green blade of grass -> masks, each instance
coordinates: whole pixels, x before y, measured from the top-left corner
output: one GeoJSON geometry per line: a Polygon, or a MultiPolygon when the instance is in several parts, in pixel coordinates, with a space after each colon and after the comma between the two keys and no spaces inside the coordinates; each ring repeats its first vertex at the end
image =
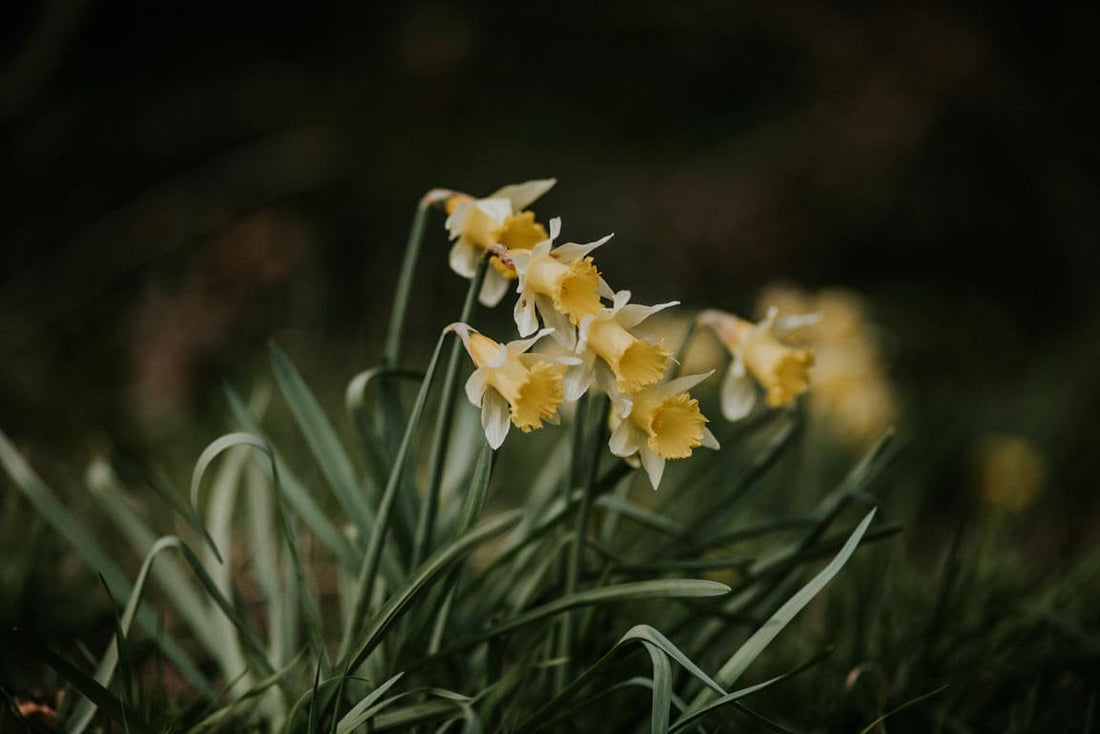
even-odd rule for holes
{"type": "MultiPolygon", "coordinates": [[[[665,657],[665,661],[674,660],[704,685],[720,695],[726,694],[723,689],[659,631],[648,625],[637,625],[629,630],[613,647],[591,666],[578,676],[562,691],[531,714],[517,730],[534,733],[560,720],[561,716],[555,715],[571,697],[599,675],[612,661],[631,645],[642,644],[653,655],[652,650],[660,651],[665,657]]],[[[668,728],[668,709],[664,709],[664,728],[668,728]]],[[[671,689],[668,696],[671,702],[671,689]]]]}
{"type": "MultiPolygon", "coordinates": [[[[162,550],[175,547],[175,538],[168,536],[156,540],[146,554],[133,586],[125,608],[119,620],[115,639],[108,646],[96,669],[94,680],[103,687],[109,686],[119,659],[118,634],[127,635],[138,611],[148,578],[154,562],[162,550]]],[[[90,723],[96,711],[96,704],[85,696],[76,706],[66,728],[67,734],[80,734],[90,723]]],[[[106,588],[106,579],[103,580],[106,588]]]]}
{"type": "Polygon", "coordinates": [[[334,429],[306,383],[289,358],[273,341],[269,345],[271,359],[277,382],[316,461],[338,501],[363,538],[368,537],[374,522],[374,515],[367,497],[377,495],[377,490],[371,486],[364,491],[357,479],[354,467],[334,429]]]}
{"type": "MultiPolygon", "coordinates": [[[[254,415],[250,412],[240,397],[230,388],[226,387],[225,391],[233,416],[245,431],[266,441],[273,454],[279,477],[279,489],[294,510],[307,524],[318,539],[336,555],[346,569],[353,570],[358,568],[360,556],[344,536],[328,518],[304,484],[290,469],[284,458],[267,439],[254,415]]],[[[272,467],[264,465],[266,472],[272,476],[272,467]]]]}
{"type": "Polygon", "coordinates": [[[448,335],[446,331],[439,336],[427,368],[392,467],[378,510],[374,525],[370,532],[367,548],[355,587],[351,616],[347,620],[339,648],[338,659],[344,659],[351,647],[353,639],[366,612],[367,605],[374,588],[375,579],[386,536],[390,528],[390,520],[397,495],[401,486],[406,461],[411,449],[414,434],[425,406],[440,355],[448,335]]]}
{"type": "MultiPolygon", "coordinates": [[[[330,664],[324,642],[319,609],[313,597],[309,594],[297,549],[296,537],[282,506],[282,493],[280,489],[280,477],[274,453],[266,441],[254,435],[239,432],[225,435],[211,442],[201,454],[193,471],[190,496],[192,506],[197,507],[203,476],[217,457],[224,452],[237,447],[247,447],[258,450],[264,456],[271,471],[276,514],[284,546],[290,556],[292,568],[298,583],[300,601],[305,612],[308,631],[315,656],[324,669],[328,672],[330,664]]],[[[269,675],[274,671],[264,654],[265,673],[269,675]]],[[[233,513],[228,508],[220,510],[227,519],[233,513]]],[[[248,644],[255,651],[254,643],[248,644]]],[[[241,627],[231,618],[235,626],[241,627]]]]}
{"type": "Polygon", "coordinates": [[[354,670],[375,648],[389,629],[407,610],[424,589],[443,575],[456,563],[465,557],[480,545],[514,527],[522,517],[522,511],[516,510],[502,514],[483,522],[454,541],[439,549],[421,567],[403,589],[393,595],[369,623],[362,641],[348,660],[345,667],[346,671],[354,670]]]}
{"type": "Polygon", "coordinates": [[[44,644],[38,644],[34,646],[33,652],[84,696],[95,703],[97,707],[113,720],[125,725],[128,730],[140,734],[153,734],[154,729],[135,712],[126,710],[122,702],[93,678],[51,650],[44,644]]]}
{"type": "Polygon", "coordinates": [[[620,584],[582,591],[571,595],[562,597],[505,621],[488,630],[470,635],[452,643],[437,657],[446,657],[471,646],[522,627],[580,607],[639,599],[659,598],[674,599],[704,598],[725,595],[730,591],[729,587],[719,582],[695,579],[658,579],[620,584]]]}
{"type": "MultiPolygon", "coordinates": [[[[875,510],[871,510],[863,519],[834,558],[812,579],[774,613],[733,655],[721,668],[715,677],[717,682],[724,687],[730,687],[782,630],[835,576],[851,557],[875,515],[875,510]]],[[[689,713],[699,709],[708,702],[713,695],[712,691],[702,690],[689,707],[689,713]]]]}
{"type": "Polygon", "coordinates": [[[339,720],[336,729],[336,734],[350,734],[359,726],[365,723],[376,713],[372,707],[380,699],[403,677],[404,672],[396,674],[373,690],[361,700],[339,720]]]}
{"type": "MultiPolygon", "coordinates": [[[[85,483],[93,496],[127,539],[134,551],[140,556],[146,556],[159,536],[133,506],[129,498],[123,490],[116,474],[108,462],[100,457],[90,463],[85,473],[85,483]]],[[[191,581],[186,576],[182,568],[174,558],[167,557],[155,565],[152,572],[161,590],[171,602],[179,614],[211,654],[216,654],[216,644],[210,632],[206,604],[191,581]]]]}
{"type": "MultiPolygon", "coordinates": [[[[29,465],[9,441],[4,433],[0,430],[0,463],[17,487],[40,515],[73,548],[84,563],[104,576],[113,594],[119,598],[131,596],[132,588],[126,575],[88,531],[69,511],[29,465]]],[[[138,621],[146,632],[153,636],[157,643],[185,677],[209,698],[216,696],[216,690],[183,648],[170,638],[156,635],[157,621],[154,615],[146,609],[138,612],[138,621]]]]}

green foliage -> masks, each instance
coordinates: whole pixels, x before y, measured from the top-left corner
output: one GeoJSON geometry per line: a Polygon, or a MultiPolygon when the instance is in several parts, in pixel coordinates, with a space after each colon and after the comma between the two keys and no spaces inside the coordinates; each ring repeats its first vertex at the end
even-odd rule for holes
{"type": "MultiPolygon", "coordinates": [[[[354,378],[346,393],[357,440],[347,441],[286,353],[272,345],[271,359],[276,382],[302,442],[276,443],[263,415],[227,390],[236,430],[212,441],[197,459],[191,478],[189,506],[176,506],[182,537],[161,530],[130,503],[111,467],[100,460],[87,479],[127,543],[144,561],[131,585],[123,562],[66,508],[1,434],[0,461],[18,489],[124,606],[91,674],[40,639],[23,639],[22,649],[54,670],[79,698],[60,718],[64,730],[213,731],[353,732],[418,729],[509,732],[547,729],[683,731],[746,715],[758,725],[782,731],[783,709],[760,713],[744,703],[823,660],[823,647],[796,668],[737,690],[730,690],[867,540],[893,532],[891,526],[872,526],[874,509],[838,537],[826,533],[854,505],[869,502],[871,488],[890,458],[887,436],[806,519],[764,518],[748,503],[796,437],[795,419],[786,413],[740,436],[737,448],[699,461],[693,474],[673,470],[656,496],[640,473],[605,452],[606,416],[596,401],[573,417],[572,463],[558,449],[500,468],[476,428],[453,413],[461,370],[454,350],[441,380],[437,370],[448,334],[440,336],[407,415],[396,377],[411,377],[395,365],[400,339],[391,338],[383,365],[354,378]],[[172,694],[178,705],[157,707],[143,678],[149,660],[163,664],[162,653],[192,684],[172,694]],[[745,538],[762,543],[781,531],[795,536],[760,558],[720,555],[745,538]],[[481,446],[455,476],[445,476],[447,447],[462,444],[472,430],[481,446]],[[648,706],[596,706],[597,701],[640,701],[638,690],[648,693],[648,706]],[[412,466],[418,449],[429,446],[426,471],[412,466]],[[430,432],[421,419],[434,406],[438,419],[430,432]],[[722,578],[681,578],[704,569],[722,578]],[[162,633],[156,610],[172,615],[162,633]],[[646,662],[628,653],[642,647],[646,662]]],[[[392,328],[400,331],[412,270],[402,276],[392,328]]],[[[474,279],[463,316],[469,318],[481,277],[474,279]]]]}

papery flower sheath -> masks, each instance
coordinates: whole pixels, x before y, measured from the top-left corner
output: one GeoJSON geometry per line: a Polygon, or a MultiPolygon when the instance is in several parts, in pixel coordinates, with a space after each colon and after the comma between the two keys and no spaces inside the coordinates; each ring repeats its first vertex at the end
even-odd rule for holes
{"type": "MultiPolygon", "coordinates": [[[[497,246],[516,251],[527,250],[548,238],[547,230],[536,221],[534,213],[525,209],[555,185],[555,179],[543,179],[503,187],[487,197],[479,199],[463,194],[454,195],[445,202],[448,215],[445,225],[454,244],[449,255],[449,262],[453,271],[466,278],[474,278],[479,261],[490,248],[497,246]]],[[[495,256],[490,259],[490,267],[478,298],[484,305],[494,306],[502,299],[515,275],[510,265],[495,256]]]]}
{"type": "Polygon", "coordinates": [[[809,388],[810,378],[809,370],[814,365],[814,357],[810,348],[786,346],[780,339],[798,329],[816,322],[819,318],[815,314],[779,319],[777,309],[771,308],[763,320],[755,324],[728,313],[715,310],[703,311],[698,318],[698,323],[712,328],[731,354],[732,360],[721,389],[721,403],[723,415],[730,421],[740,420],[749,414],[755,405],[757,396],[754,380],[764,388],[768,406],[774,408],[789,406],[795,399],[809,388]]]}
{"type": "Polygon", "coordinates": [[[576,342],[575,328],[585,316],[597,314],[604,307],[600,297],[613,298],[613,293],[596,268],[589,254],[610,239],[611,235],[587,244],[566,243],[554,248],[553,243],[560,233],[561,223],[560,217],[550,220],[550,237],[528,250],[510,252],[518,276],[517,291],[519,295],[514,310],[515,323],[521,336],[528,336],[538,329],[538,316],[542,316],[543,324],[554,329],[553,336],[560,344],[572,348],[576,342]]]}
{"type": "Polygon", "coordinates": [[[601,309],[598,313],[584,316],[579,323],[576,351],[581,363],[570,369],[566,377],[566,395],[568,400],[575,400],[595,383],[608,393],[616,407],[623,414],[629,412],[629,396],[645,387],[655,384],[663,377],[671,355],[660,342],[654,343],[638,337],[630,331],[651,315],[666,308],[677,305],[677,301],[650,306],[629,303],[631,292],[623,290],[614,294],[612,306],[601,309]]]}
{"type": "Polygon", "coordinates": [[[448,327],[459,336],[476,367],[465,386],[466,394],[472,404],[482,409],[482,425],[488,442],[493,449],[500,448],[512,423],[525,432],[541,428],[544,422],[558,423],[557,411],[563,400],[563,375],[568,364],[577,360],[570,358],[549,358],[543,355],[526,353],[529,348],[552,331],[545,328],[532,337],[501,344],[477,332],[465,324],[458,323],[448,327]]]}
{"type": "Polygon", "coordinates": [[[706,426],[707,420],[700,411],[698,403],[687,391],[713,373],[708,373],[678,378],[665,383],[644,388],[631,396],[631,407],[625,415],[613,408],[610,417],[612,432],[608,446],[614,455],[626,458],[637,457],[648,476],[654,491],[659,487],[666,461],[691,457],[694,449],[700,446],[713,449],[719,449],[719,443],[706,426]]]}

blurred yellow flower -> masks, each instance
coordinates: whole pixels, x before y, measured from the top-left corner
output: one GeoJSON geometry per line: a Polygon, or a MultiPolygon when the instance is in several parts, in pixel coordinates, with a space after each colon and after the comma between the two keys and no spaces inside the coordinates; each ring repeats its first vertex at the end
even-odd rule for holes
{"type": "Polygon", "coordinates": [[[707,420],[700,411],[698,403],[687,391],[713,373],[688,376],[645,388],[633,394],[628,407],[613,407],[610,417],[612,432],[608,446],[614,455],[626,458],[637,457],[646,472],[654,489],[658,489],[666,461],[691,457],[694,449],[700,446],[715,449],[720,448],[718,442],[706,426],[707,420]]]}
{"type": "Polygon", "coordinates": [[[548,358],[542,355],[525,353],[531,346],[550,332],[547,328],[530,338],[500,344],[463,324],[454,324],[448,328],[456,332],[461,339],[476,368],[465,386],[467,396],[472,404],[482,409],[482,425],[490,446],[495,450],[503,443],[511,423],[526,433],[541,428],[544,421],[558,423],[557,411],[563,400],[563,375],[567,364],[576,360],[548,358]]]}
{"type": "MultiPolygon", "coordinates": [[[[533,212],[522,211],[556,184],[554,179],[532,180],[522,184],[505,186],[487,197],[479,199],[463,194],[457,194],[447,199],[445,206],[448,216],[445,225],[454,244],[450,252],[449,261],[453,271],[466,278],[473,278],[476,273],[478,262],[488,249],[498,245],[511,250],[526,250],[547,239],[547,230],[536,220],[533,212]]],[[[490,261],[493,267],[487,274],[479,298],[484,305],[495,306],[503,297],[516,274],[509,264],[494,256],[490,261]]]]}
{"type": "Polygon", "coordinates": [[[857,295],[847,290],[829,289],[812,295],[791,287],[773,287],[765,290],[759,301],[761,311],[777,307],[780,314],[813,312],[821,318],[788,337],[791,341],[806,345],[813,349],[815,360],[813,376],[814,387],[809,400],[809,409],[838,435],[857,442],[876,439],[896,418],[898,400],[886,372],[873,325],[869,323],[863,303],[857,295]]]}
{"type": "Polygon", "coordinates": [[[712,328],[718,337],[731,353],[732,360],[722,387],[721,403],[724,416],[731,421],[739,420],[750,413],[757,400],[753,379],[764,388],[767,404],[773,408],[790,406],[798,396],[807,391],[810,379],[809,370],[814,364],[814,355],[808,348],[787,346],[778,337],[803,326],[809,320],[799,319],[782,323],[777,321],[778,312],[773,308],[760,323],[754,324],[729,313],[715,310],[703,311],[698,318],[698,323],[712,328]]]}
{"type": "Polygon", "coordinates": [[[1047,475],[1046,461],[1037,447],[1025,438],[1009,434],[988,434],[977,445],[976,456],[977,482],[982,500],[990,506],[1012,512],[1019,512],[1028,508],[1045,487],[1047,475]]]}

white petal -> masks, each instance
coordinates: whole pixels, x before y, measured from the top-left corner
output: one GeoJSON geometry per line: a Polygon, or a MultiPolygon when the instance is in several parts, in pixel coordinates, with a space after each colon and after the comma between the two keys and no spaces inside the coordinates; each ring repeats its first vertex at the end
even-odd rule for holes
{"type": "Polygon", "coordinates": [[[720,450],[720,445],[718,441],[711,431],[705,427],[703,429],[703,437],[701,445],[706,448],[716,450],[720,450]]]}
{"type": "Polygon", "coordinates": [[[598,295],[609,300],[614,299],[614,292],[604,278],[600,275],[599,282],[598,295]]]}
{"type": "Polygon", "coordinates": [[[553,329],[549,328],[545,328],[540,330],[534,335],[525,339],[515,340],[507,344],[507,353],[513,355],[522,354],[532,347],[538,341],[544,337],[553,333],[553,329]]]}
{"type": "Polygon", "coordinates": [[[576,330],[569,318],[555,309],[552,300],[543,295],[535,295],[535,303],[545,324],[553,329],[554,338],[558,343],[571,350],[576,346],[576,330]]]}
{"type": "Polygon", "coordinates": [[[447,218],[445,222],[445,228],[448,230],[450,238],[453,239],[459,236],[468,217],[473,207],[473,201],[467,201],[459,204],[447,218]]]}
{"type": "Polygon", "coordinates": [[[619,457],[626,457],[635,454],[643,441],[639,439],[639,435],[644,441],[644,434],[628,421],[624,420],[615,428],[610,437],[608,445],[611,453],[619,457]]]}
{"type": "Polygon", "coordinates": [[[533,180],[520,184],[508,185],[503,187],[492,194],[492,198],[502,197],[509,200],[514,211],[518,212],[527,207],[554,186],[556,179],[533,180]]]}
{"type": "Polygon", "coordinates": [[[726,374],[721,390],[721,406],[724,417],[730,421],[737,421],[748,415],[754,407],[757,397],[755,386],[751,378],[745,373],[743,363],[739,360],[735,360],[726,374]]]}
{"type": "Polygon", "coordinates": [[[613,303],[609,310],[613,313],[616,313],[628,304],[631,297],[631,292],[628,290],[620,290],[622,291],[615,292],[612,297],[613,303]]]}
{"type": "Polygon", "coordinates": [[[579,365],[568,368],[563,378],[564,400],[572,402],[580,398],[593,384],[594,376],[595,356],[586,356],[585,360],[579,365]]]}
{"type": "Polygon", "coordinates": [[[711,370],[705,373],[680,377],[669,381],[660,387],[662,393],[671,394],[676,394],[688,391],[711,376],[715,370],[711,370]]]}
{"type": "Polygon", "coordinates": [[[521,336],[528,336],[533,333],[538,329],[538,320],[536,315],[534,303],[531,298],[521,296],[516,302],[513,315],[518,331],[521,336]]]}
{"type": "Polygon", "coordinates": [[[502,300],[509,288],[511,281],[500,275],[495,269],[490,266],[485,278],[479,297],[479,301],[484,305],[488,307],[494,307],[502,300]]]}
{"type": "Polygon", "coordinates": [[[483,395],[486,391],[486,371],[480,367],[474,371],[465,383],[465,391],[468,399],[474,406],[481,407],[483,395]]]}
{"type": "Polygon", "coordinates": [[[659,456],[644,444],[639,450],[638,455],[654,490],[658,489],[663,473],[665,466],[665,459],[659,456]]]}
{"type": "Polygon", "coordinates": [[[501,446],[510,428],[509,406],[506,400],[494,389],[487,389],[484,393],[482,404],[482,425],[488,442],[491,448],[495,450],[501,446]]]}
{"type": "Polygon", "coordinates": [[[502,221],[513,213],[512,205],[509,199],[501,197],[492,197],[484,199],[478,200],[474,202],[474,206],[499,225],[502,221]]]}
{"type": "Polygon", "coordinates": [[[592,251],[609,241],[613,235],[608,235],[596,241],[586,244],[566,243],[561,245],[554,250],[555,256],[562,262],[567,264],[586,256],[592,251]]]}
{"type": "Polygon", "coordinates": [[[551,242],[559,237],[561,230],[561,217],[554,217],[549,222],[549,238],[551,242]]]}
{"type": "Polygon", "coordinates": [[[639,304],[631,304],[625,305],[618,311],[617,321],[625,328],[633,328],[652,315],[667,308],[679,305],[680,301],[673,301],[665,303],[650,306],[646,306],[639,304]]]}
{"type": "Polygon", "coordinates": [[[480,253],[478,248],[465,238],[460,238],[453,245],[449,254],[449,263],[452,270],[459,275],[468,279],[475,277],[480,253]]]}
{"type": "Polygon", "coordinates": [[[575,349],[577,353],[587,351],[587,344],[589,328],[598,315],[588,314],[582,317],[577,329],[577,343],[575,349]]]}
{"type": "Polygon", "coordinates": [[[800,330],[820,323],[823,317],[822,313],[811,313],[805,314],[781,317],[777,318],[772,327],[772,333],[776,336],[782,338],[790,335],[800,330]]]}

